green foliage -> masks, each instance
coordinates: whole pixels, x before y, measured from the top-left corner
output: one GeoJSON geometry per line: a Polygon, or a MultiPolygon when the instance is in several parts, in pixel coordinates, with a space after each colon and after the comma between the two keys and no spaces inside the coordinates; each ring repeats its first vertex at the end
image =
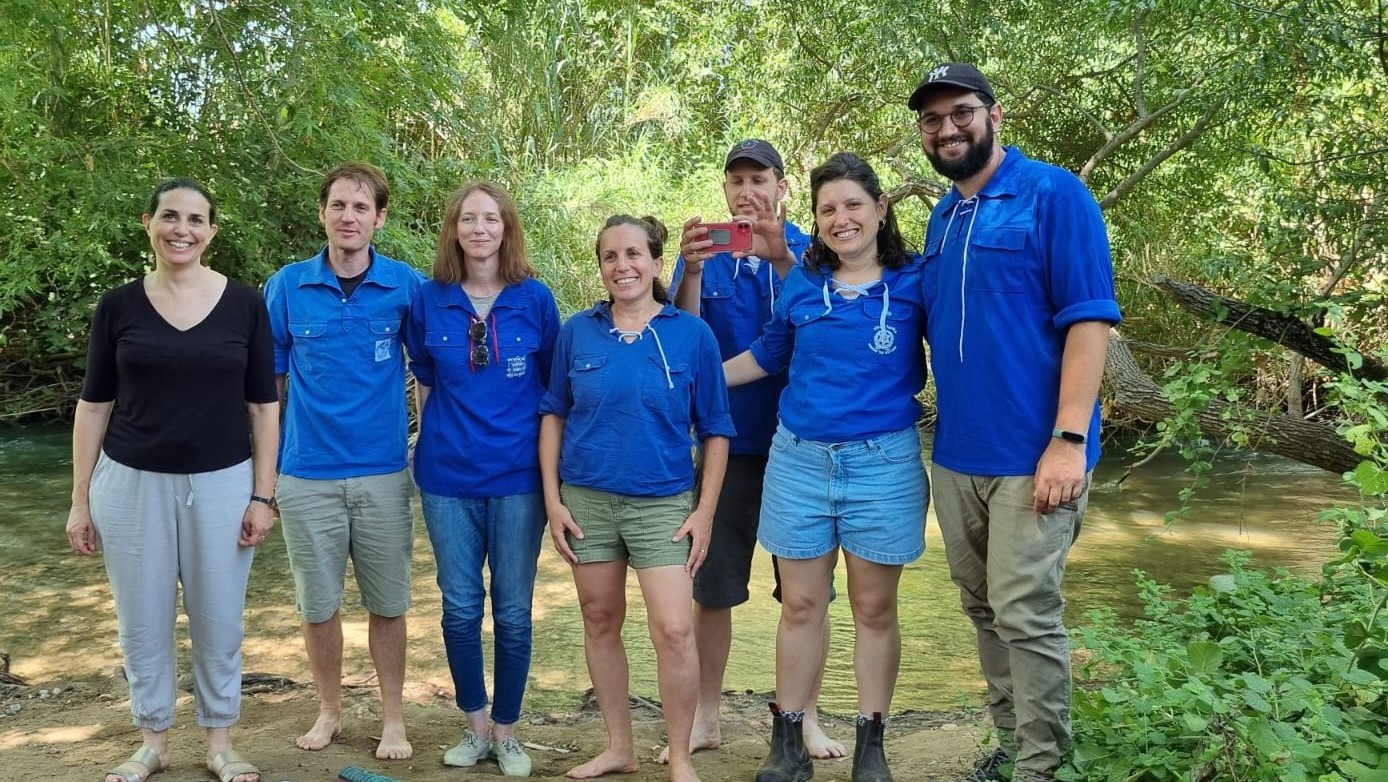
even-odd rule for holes
{"type": "MultiPolygon", "coordinates": [[[[1144,602],[1144,617],[1127,629],[1117,625],[1111,613],[1094,613],[1091,625],[1079,633],[1087,653],[1074,699],[1075,748],[1057,778],[1068,780],[1319,780],[1388,780],[1388,673],[1384,655],[1366,653],[1367,636],[1388,636],[1388,617],[1370,608],[1382,606],[1384,586],[1354,575],[1351,563],[1332,564],[1320,583],[1281,572],[1270,575],[1247,569],[1248,555],[1233,551],[1225,557],[1230,570],[1184,599],[1172,599],[1171,590],[1138,574],[1137,585],[1144,602]]],[[[1383,563],[1388,540],[1374,534],[1377,557],[1383,563]]]]}

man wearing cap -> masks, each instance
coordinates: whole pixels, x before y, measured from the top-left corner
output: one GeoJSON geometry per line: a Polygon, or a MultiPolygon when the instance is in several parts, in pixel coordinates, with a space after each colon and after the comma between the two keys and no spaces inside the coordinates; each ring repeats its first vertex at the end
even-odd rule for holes
{"type": "Polygon", "coordinates": [[[977,765],[968,780],[1001,779],[1001,766],[1013,762],[1013,780],[1051,780],[1070,746],[1070,663],[1060,587],[1067,553],[1080,530],[1091,472],[1100,454],[1098,396],[1110,327],[1120,321],[1106,230],[1097,202],[1082,182],[1067,170],[1027,158],[1016,148],[996,141],[1003,114],[988,80],[973,65],[947,62],[929,71],[909,99],[925,153],[935,170],[955,183],[932,211],[927,231],[923,285],[939,414],[932,455],[933,495],[953,581],[959,586],[963,608],[976,627],[979,658],[987,684],[989,711],[1002,747],[977,765]]]}
{"type": "MultiPolygon", "coordinates": [[[[742,353],[761,335],[786,275],[810,244],[809,236],[785,218],[786,181],[783,160],[773,145],[761,139],[746,139],[732,146],[725,159],[723,190],[733,220],[753,225],[753,245],[750,253],[706,252],[712,243],[699,215],[685,221],[671,287],[677,307],[703,318],[714,331],[724,361],[742,353]]],[[[731,441],[729,462],[713,525],[712,547],[694,582],[696,640],[700,664],[700,694],[691,744],[693,750],[720,746],[719,708],[732,631],[731,608],[747,601],[752,559],[756,544],[763,482],[771,440],[776,426],[779,397],[787,381],[784,372],[728,391],[737,434],[731,441]]],[[[807,709],[803,731],[810,754],[820,758],[843,757],[844,746],[827,738],[818,724],[815,708],[807,709]]],[[[816,681],[810,702],[817,700],[820,681],[816,681]]]]}

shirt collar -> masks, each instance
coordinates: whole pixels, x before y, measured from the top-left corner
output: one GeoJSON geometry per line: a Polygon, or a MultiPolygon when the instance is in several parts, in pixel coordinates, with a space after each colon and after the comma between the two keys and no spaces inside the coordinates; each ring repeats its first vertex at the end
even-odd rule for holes
{"type": "MultiPolygon", "coordinates": [[[[1004,146],[1005,156],[993,174],[980,190],[976,197],[993,198],[1016,195],[1019,191],[1020,181],[1019,167],[1026,156],[1015,146],[1004,146]]],[[[946,214],[956,206],[963,199],[957,187],[952,185],[940,202],[941,213],[946,214]]]]}
{"type": "MultiPolygon", "coordinates": [[[[387,264],[377,263],[378,257],[373,246],[368,247],[370,263],[362,282],[374,284],[386,288],[396,288],[400,284],[395,270],[387,264]]],[[[338,279],[328,260],[328,249],[325,245],[313,259],[318,262],[315,275],[306,275],[300,282],[300,286],[311,285],[325,285],[338,288],[338,279]]],[[[385,255],[378,258],[385,259],[385,255]]]]}

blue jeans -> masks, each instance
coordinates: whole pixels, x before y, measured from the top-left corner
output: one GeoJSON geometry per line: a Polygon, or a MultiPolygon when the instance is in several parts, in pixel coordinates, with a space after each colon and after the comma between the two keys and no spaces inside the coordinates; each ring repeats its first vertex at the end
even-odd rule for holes
{"type": "Polygon", "coordinates": [[[530,666],[532,643],[532,602],[537,563],[546,516],[540,492],[487,498],[451,498],[421,492],[423,514],[435,554],[438,584],[443,597],[442,633],[459,708],[468,713],[488,707],[481,634],[486,589],[482,573],[484,559],[489,567],[494,639],[494,701],[492,721],[505,726],[518,721],[530,666]]]}

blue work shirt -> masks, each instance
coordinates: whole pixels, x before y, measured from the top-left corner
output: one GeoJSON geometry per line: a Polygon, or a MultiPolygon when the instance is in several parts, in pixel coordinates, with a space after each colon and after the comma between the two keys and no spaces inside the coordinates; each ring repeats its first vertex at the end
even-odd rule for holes
{"type": "Polygon", "coordinates": [[[424,278],[412,267],[371,250],[371,262],[365,276],[350,297],[344,295],[324,250],[312,258],[284,266],[266,282],[264,293],[274,342],[275,373],[289,376],[280,452],[280,471],[304,479],[339,479],[396,472],[407,467],[407,416],[402,331],[409,305],[424,278]]]}
{"type": "MultiPolygon", "coordinates": [[[[1115,297],[1110,250],[1101,211],[1085,184],[1067,170],[1027,158],[1010,145],[1000,166],[977,195],[965,201],[953,187],[934,208],[927,228],[926,263],[922,278],[939,412],[932,461],[959,473],[988,476],[1031,476],[1051,439],[1058,407],[1062,355],[1069,326],[1086,321],[1120,322],[1121,316],[1115,297]]],[[[1100,412],[1096,401],[1087,434],[1086,467],[1092,469],[1100,456],[1100,412]]]]}
{"type": "Polygon", "coordinates": [[[505,287],[498,295],[487,318],[489,363],[474,368],[470,355],[474,344],[468,332],[477,313],[461,285],[427,281],[414,298],[407,321],[405,340],[416,381],[430,390],[421,418],[414,459],[414,477],[421,490],[435,495],[460,498],[496,497],[540,491],[541,485],[538,463],[539,403],[546,388],[561,320],[551,291],[540,281],[531,278],[505,287]]]}
{"type": "Polygon", "coordinates": [[[908,264],[896,270],[883,268],[881,279],[856,298],[846,298],[834,290],[828,274],[798,264],[788,275],[765,334],[749,348],[758,365],[767,372],[778,372],[789,366],[790,380],[780,400],[780,420],[791,433],[806,440],[835,443],[864,440],[913,426],[920,417],[920,406],[915,398],[926,378],[924,347],[925,313],[921,299],[920,258],[913,255],[908,264]]]}
{"type": "Polygon", "coordinates": [[[736,433],[728,409],[725,380],[715,338],[705,322],[667,303],[632,344],[621,340],[615,332],[609,303],[604,302],[574,315],[563,325],[556,348],[549,386],[539,411],[565,418],[559,472],[563,483],[629,496],[656,497],[671,496],[692,489],[694,482],[691,429],[700,441],[714,436],[731,437],[736,433]]]}
{"type": "MultiPolygon", "coordinates": [[[[745,351],[763,332],[776,300],[781,294],[783,281],[768,260],[733,259],[730,251],[709,257],[702,266],[700,317],[710,325],[717,340],[722,358],[727,360],[745,351]]],[[[728,390],[730,409],[737,434],[730,442],[730,454],[766,456],[777,422],[777,405],[787,380],[786,373],[782,372],[728,390]]],[[[785,223],[785,239],[797,263],[810,244],[810,238],[791,222],[785,223]]],[[[685,265],[681,255],[676,261],[670,290],[673,299],[683,280],[685,265]]]]}

